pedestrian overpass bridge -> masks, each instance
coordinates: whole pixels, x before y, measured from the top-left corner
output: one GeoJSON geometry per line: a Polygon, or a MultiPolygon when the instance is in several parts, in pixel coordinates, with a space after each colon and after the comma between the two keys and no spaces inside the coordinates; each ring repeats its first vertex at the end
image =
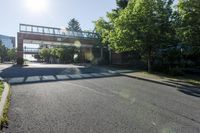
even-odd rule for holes
{"type": "Polygon", "coordinates": [[[79,31],[81,32],[73,31],[72,31],[65,29],[50,27],[33,25],[25,24],[20,24],[19,27],[19,31],[17,34],[18,45],[17,52],[17,56],[23,58],[23,54],[36,54],[40,51],[39,50],[34,48],[28,48],[24,47],[24,44],[28,45],[31,44],[35,44],[53,46],[60,46],[58,45],[71,46],[80,47],[81,57],[84,58],[84,53],[87,52],[92,52],[92,49],[95,45],[100,50],[101,56],[102,57],[103,52],[103,48],[101,45],[100,40],[98,34],[91,32],[79,31]]]}

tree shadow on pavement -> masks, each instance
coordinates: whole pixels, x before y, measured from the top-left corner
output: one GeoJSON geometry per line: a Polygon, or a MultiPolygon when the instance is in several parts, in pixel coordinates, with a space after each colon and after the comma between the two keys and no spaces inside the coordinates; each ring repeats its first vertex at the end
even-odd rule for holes
{"type": "Polygon", "coordinates": [[[200,97],[200,89],[195,88],[181,87],[183,88],[179,88],[178,90],[183,93],[189,95],[196,97],[200,97]]]}
{"type": "Polygon", "coordinates": [[[200,97],[200,88],[198,87],[193,86],[189,86],[186,84],[176,81],[168,81],[161,83],[155,81],[129,76],[124,75],[115,69],[103,67],[82,65],[75,65],[64,67],[65,66],[59,67],[60,66],[56,67],[48,67],[52,65],[47,65],[47,67],[41,66],[43,67],[32,67],[26,66],[22,67],[16,66],[12,66],[2,70],[1,74],[0,72],[0,77],[2,77],[12,85],[17,84],[28,84],[32,83],[51,82],[67,80],[78,80],[96,78],[114,77],[119,76],[123,76],[136,79],[143,80],[146,82],[150,82],[165,85],[172,87],[178,88],[178,92],[179,91],[185,94],[196,97],[200,97]]]}
{"type": "Polygon", "coordinates": [[[0,76],[1,76],[11,84],[23,84],[30,83],[47,82],[67,80],[71,80],[95,78],[100,78],[114,76],[119,76],[119,74],[109,69],[102,67],[82,65],[82,66],[75,65],[67,66],[66,64],[66,67],[61,65],[59,67],[59,65],[52,67],[51,65],[47,65],[47,67],[41,66],[43,67],[29,67],[27,66],[23,67],[17,66],[12,66],[3,70],[0,76]]]}
{"type": "Polygon", "coordinates": [[[171,84],[176,85],[176,87],[179,89],[177,90],[185,94],[197,97],[200,97],[200,90],[199,86],[196,85],[195,87],[195,85],[184,82],[178,80],[178,81],[171,80],[169,81],[165,81],[171,84]]]}

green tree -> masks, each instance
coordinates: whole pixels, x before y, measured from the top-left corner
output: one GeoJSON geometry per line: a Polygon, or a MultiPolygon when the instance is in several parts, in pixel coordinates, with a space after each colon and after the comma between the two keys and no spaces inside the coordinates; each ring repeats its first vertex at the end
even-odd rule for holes
{"type": "Polygon", "coordinates": [[[123,9],[127,7],[128,3],[129,0],[116,0],[116,1],[118,8],[116,9],[123,9]]]}
{"type": "Polygon", "coordinates": [[[13,49],[8,49],[7,54],[10,61],[17,59],[16,58],[16,49],[12,48],[13,49]]]}
{"type": "Polygon", "coordinates": [[[128,1],[130,0],[116,0],[117,8],[112,10],[112,12],[108,12],[107,15],[108,21],[107,21],[101,17],[96,21],[94,21],[95,27],[95,31],[101,36],[101,40],[103,44],[109,44],[109,36],[110,32],[114,29],[113,24],[115,20],[115,19],[119,17],[119,11],[120,11],[126,8],[128,4],[128,1]]]}
{"type": "Polygon", "coordinates": [[[46,48],[42,48],[39,52],[39,56],[47,62],[49,62],[50,54],[50,49],[46,48]]]}
{"type": "Polygon", "coordinates": [[[172,28],[170,20],[172,13],[171,5],[173,4],[173,0],[132,0],[129,4],[127,8],[126,8],[120,12],[120,16],[115,20],[114,25],[114,29],[110,34],[110,39],[111,47],[119,51],[127,51],[134,50],[141,51],[142,54],[147,58],[148,66],[148,71],[151,71],[152,59],[158,49],[167,44],[168,42],[172,37],[172,28]]]}
{"type": "Polygon", "coordinates": [[[77,20],[74,18],[70,20],[68,24],[68,29],[72,31],[82,31],[80,25],[81,24],[77,21],[79,20],[77,20]]]}
{"type": "Polygon", "coordinates": [[[61,45],[61,47],[57,47],[55,50],[56,53],[55,54],[62,62],[64,60],[63,56],[64,58],[64,53],[65,53],[64,49],[61,45]]]}
{"type": "Polygon", "coordinates": [[[97,21],[96,25],[96,29],[102,32],[103,42],[104,39],[110,43],[110,47],[116,51],[120,52],[131,51],[135,50],[136,51],[140,51],[140,53],[146,57],[148,64],[148,71],[151,71],[152,58],[156,53],[158,49],[164,46],[169,44],[174,37],[175,30],[173,30],[172,20],[172,11],[171,7],[173,3],[173,0],[130,0],[128,6],[124,9],[123,9],[109,13],[107,15],[109,19],[109,23],[107,23],[101,19],[97,21]],[[109,24],[110,27],[108,28],[104,25],[109,24]]]}
{"type": "Polygon", "coordinates": [[[63,46],[57,46],[59,47],[51,48],[42,48],[39,53],[39,57],[43,59],[47,62],[50,62],[50,59],[53,59],[54,62],[56,59],[59,59],[61,63],[70,63],[74,62],[74,55],[77,54],[79,53],[77,52],[79,52],[77,48],[75,47],[67,46],[69,47],[63,46]]]}
{"type": "Polygon", "coordinates": [[[58,58],[57,53],[57,48],[52,48],[51,47],[50,52],[51,57],[56,58],[58,58]]]}
{"type": "Polygon", "coordinates": [[[73,63],[74,61],[74,55],[78,53],[78,49],[75,47],[68,47],[64,46],[60,46],[56,48],[56,56],[62,61],[60,62],[67,63],[73,63]]]}
{"type": "Polygon", "coordinates": [[[179,36],[179,37],[183,44],[186,44],[200,46],[200,34],[199,36],[200,30],[200,1],[198,0],[179,0],[178,6],[178,10],[177,11],[179,16],[180,22],[178,26],[177,24],[177,33],[179,36]]]}
{"type": "Polygon", "coordinates": [[[109,34],[110,32],[113,28],[111,24],[112,23],[110,23],[106,21],[101,17],[101,18],[96,21],[94,21],[95,25],[95,30],[101,37],[101,42],[104,44],[109,44],[109,34]]]}
{"type": "Polygon", "coordinates": [[[7,49],[3,44],[1,40],[0,41],[0,60],[1,64],[4,60],[4,59],[7,55],[7,49]]]}

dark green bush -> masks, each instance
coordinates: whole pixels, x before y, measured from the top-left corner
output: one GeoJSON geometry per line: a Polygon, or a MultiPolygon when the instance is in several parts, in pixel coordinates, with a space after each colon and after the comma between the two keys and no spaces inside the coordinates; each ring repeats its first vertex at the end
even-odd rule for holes
{"type": "Polygon", "coordinates": [[[169,68],[168,73],[169,74],[173,76],[180,76],[184,75],[184,74],[181,68],[177,67],[172,67],[174,68],[169,68]]]}

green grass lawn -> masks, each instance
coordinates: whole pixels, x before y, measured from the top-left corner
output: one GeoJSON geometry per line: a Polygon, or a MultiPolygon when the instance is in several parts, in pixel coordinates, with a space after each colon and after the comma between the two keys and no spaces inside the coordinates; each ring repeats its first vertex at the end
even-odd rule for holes
{"type": "Polygon", "coordinates": [[[4,86],[2,81],[0,81],[0,100],[2,95],[4,87],[4,86]]]}
{"type": "MultiPolygon", "coordinates": [[[[3,117],[0,118],[0,131],[3,125],[7,126],[8,122],[8,111],[10,103],[10,95],[11,97],[10,88],[9,91],[6,103],[4,106],[3,113],[3,117]]],[[[2,81],[0,81],[0,101],[1,99],[4,88],[4,85],[2,81]]]]}

